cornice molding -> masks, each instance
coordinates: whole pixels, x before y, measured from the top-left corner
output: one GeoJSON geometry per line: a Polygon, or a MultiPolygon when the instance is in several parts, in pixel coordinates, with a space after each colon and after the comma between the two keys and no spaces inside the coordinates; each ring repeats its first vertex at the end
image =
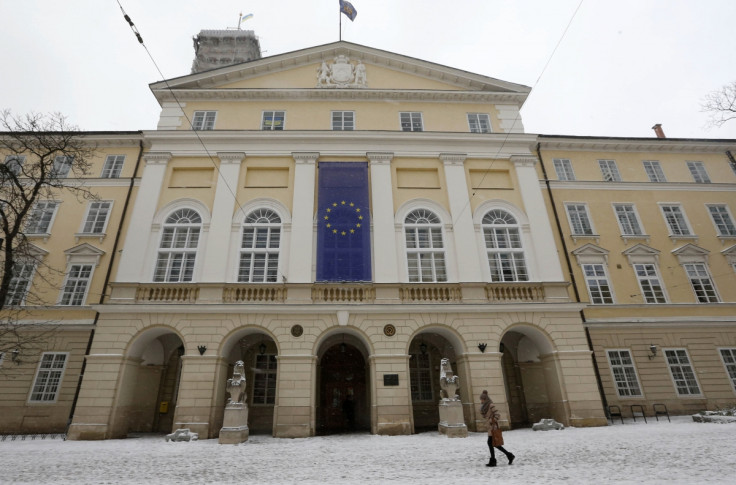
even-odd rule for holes
{"type": "Polygon", "coordinates": [[[172,157],[172,152],[148,152],[143,155],[144,161],[149,165],[162,165],[167,163],[172,157]]]}
{"type": "Polygon", "coordinates": [[[538,163],[538,159],[532,155],[512,155],[509,160],[517,167],[534,167],[538,163]]]}
{"type": "Polygon", "coordinates": [[[217,152],[217,156],[220,160],[222,164],[238,164],[245,158],[246,154],[243,152],[217,152]]]}
{"type": "Polygon", "coordinates": [[[549,139],[541,135],[539,141],[541,150],[598,151],[631,152],[659,152],[682,153],[705,152],[705,153],[720,152],[727,150],[736,150],[736,140],[679,139],[658,139],[644,138],[640,139],[630,138],[611,139],[603,138],[559,138],[549,139]]]}
{"type": "Polygon", "coordinates": [[[394,154],[390,152],[366,152],[366,158],[368,158],[370,162],[370,165],[389,165],[394,156],[394,154]]]}
{"type": "Polygon", "coordinates": [[[292,156],[297,164],[311,164],[311,165],[315,164],[317,160],[320,156],[320,152],[292,152],[292,156]]]}
{"type": "Polygon", "coordinates": [[[467,158],[467,154],[461,153],[440,153],[439,157],[442,161],[445,166],[462,166],[467,158]]]}
{"type": "MultiPolygon", "coordinates": [[[[679,191],[686,190],[689,192],[729,192],[736,191],[736,184],[730,183],[719,183],[703,184],[683,182],[666,182],[662,183],[642,182],[616,182],[594,181],[563,181],[549,180],[550,188],[554,189],[593,190],[599,191],[604,190],[622,191],[626,190],[639,191],[679,191]]],[[[540,182],[544,189],[544,181],[540,181],[540,182]]]]}

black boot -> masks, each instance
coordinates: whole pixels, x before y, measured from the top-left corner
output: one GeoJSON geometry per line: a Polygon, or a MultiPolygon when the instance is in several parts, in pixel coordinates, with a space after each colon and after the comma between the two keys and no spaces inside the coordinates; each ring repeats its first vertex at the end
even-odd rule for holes
{"type": "Polygon", "coordinates": [[[510,466],[513,462],[516,456],[511,453],[509,453],[507,457],[508,459],[508,463],[510,466]]]}
{"type": "Polygon", "coordinates": [[[490,458],[489,463],[485,466],[491,467],[495,467],[497,464],[497,460],[494,458],[490,458]]]}

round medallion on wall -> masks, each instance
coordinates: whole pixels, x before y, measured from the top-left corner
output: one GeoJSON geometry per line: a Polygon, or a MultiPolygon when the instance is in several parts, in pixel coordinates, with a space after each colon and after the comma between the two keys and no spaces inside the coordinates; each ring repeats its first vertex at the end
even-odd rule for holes
{"type": "Polygon", "coordinates": [[[385,325],[383,330],[385,335],[389,337],[391,337],[395,335],[396,334],[396,330],[395,326],[391,324],[386,324],[388,325],[385,325]]]}
{"type": "Polygon", "coordinates": [[[291,335],[294,337],[299,337],[303,335],[303,328],[302,326],[297,324],[298,325],[293,325],[291,328],[291,335]]]}

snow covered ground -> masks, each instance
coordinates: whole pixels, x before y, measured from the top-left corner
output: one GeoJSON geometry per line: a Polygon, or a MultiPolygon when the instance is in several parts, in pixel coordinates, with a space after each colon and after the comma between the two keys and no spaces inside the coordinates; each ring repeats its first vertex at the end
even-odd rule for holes
{"type": "Polygon", "coordinates": [[[0,483],[106,484],[145,483],[370,484],[391,483],[452,484],[639,483],[700,484],[709,483],[736,484],[736,424],[694,423],[689,415],[666,420],[620,424],[598,428],[571,428],[560,431],[534,432],[527,428],[504,433],[507,449],[517,456],[512,466],[497,452],[499,467],[487,468],[488,456],[485,433],[471,433],[467,439],[449,439],[435,432],[407,436],[389,437],[364,434],[331,436],[302,439],[277,439],[267,436],[251,436],[248,442],[238,445],[219,445],[215,439],[192,442],[166,443],[162,436],[142,436],[121,440],[96,441],[29,440],[0,442],[0,483]]]}

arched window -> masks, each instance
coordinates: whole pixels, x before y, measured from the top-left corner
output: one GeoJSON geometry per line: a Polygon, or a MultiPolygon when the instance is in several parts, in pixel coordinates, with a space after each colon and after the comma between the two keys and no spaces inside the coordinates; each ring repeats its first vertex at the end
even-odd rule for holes
{"type": "Polygon", "coordinates": [[[488,212],[482,219],[482,227],[490,269],[492,282],[498,282],[528,281],[529,277],[525,261],[518,222],[510,213],[499,209],[495,209],[488,212]]]}
{"type": "Polygon", "coordinates": [[[238,281],[246,283],[273,283],[278,281],[278,264],[281,229],[281,220],[278,214],[272,210],[264,208],[258,208],[249,213],[246,217],[243,226],[240,254],[240,260],[238,276],[238,281]]]}
{"type": "Polygon", "coordinates": [[[154,282],[188,282],[192,281],[199,238],[201,230],[202,220],[199,214],[193,209],[184,208],[174,212],[167,217],[163,225],[163,230],[154,276],[154,282]]]}
{"type": "Polygon", "coordinates": [[[404,222],[407,253],[409,282],[447,282],[444,247],[441,224],[439,217],[429,210],[423,209],[416,209],[407,215],[404,222]]]}

